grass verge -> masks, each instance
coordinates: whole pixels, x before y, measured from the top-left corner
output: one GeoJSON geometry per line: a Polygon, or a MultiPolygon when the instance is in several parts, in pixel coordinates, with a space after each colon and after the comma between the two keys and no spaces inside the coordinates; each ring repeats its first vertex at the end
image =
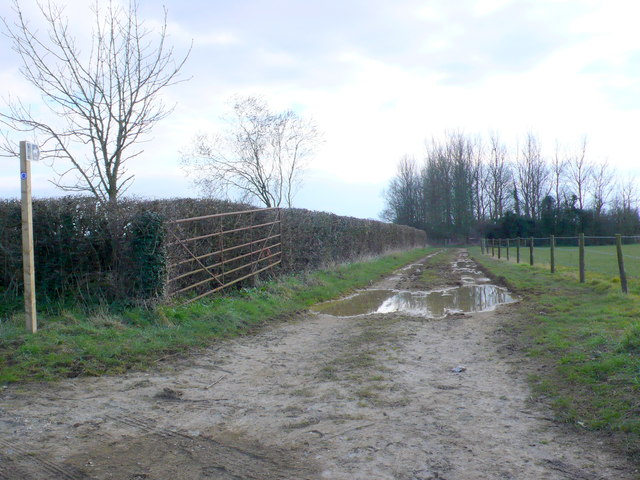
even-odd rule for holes
{"type": "Polygon", "coordinates": [[[168,356],[210,344],[217,339],[247,333],[262,323],[300,311],[315,303],[337,297],[357,288],[363,287],[395,269],[431,253],[432,249],[419,249],[413,251],[388,255],[372,261],[356,263],[266,282],[257,288],[238,290],[226,296],[217,297],[184,306],[160,306],[154,310],[130,309],[117,313],[105,308],[89,313],[71,309],[39,318],[40,329],[34,336],[24,331],[23,315],[14,315],[0,324],[0,383],[34,380],[54,380],[59,378],[121,373],[133,368],[143,369],[168,356]]]}
{"type": "Polygon", "coordinates": [[[636,461],[640,459],[640,297],[636,294],[623,295],[619,290],[619,284],[609,276],[592,273],[586,284],[579,284],[574,271],[562,271],[552,274],[542,268],[496,260],[481,254],[478,248],[469,250],[474,258],[496,276],[505,278],[511,289],[522,296],[522,301],[514,307],[516,313],[510,326],[517,342],[540,367],[539,373],[530,376],[537,397],[549,399],[560,420],[609,435],[636,461]]]}

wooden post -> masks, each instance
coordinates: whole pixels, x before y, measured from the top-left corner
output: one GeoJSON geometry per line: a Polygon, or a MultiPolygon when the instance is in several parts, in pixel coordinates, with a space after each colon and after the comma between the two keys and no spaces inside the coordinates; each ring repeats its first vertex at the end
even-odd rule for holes
{"type": "Polygon", "coordinates": [[[223,239],[224,233],[224,228],[223,217],[220,217],[219,232],[220,232],[219,237],[220,260],[221,274],[221,282],[224,286],[225,282],[225,272],[224,249],[224,243],[223,239]]]}
{"type": "Polygon", "coordinates": [[[530,237],[530,244],[529,248],[530,252],[529,258],[530,256],[530,265],[533,266],[534,264],[534,237],[530,237]]]}
{"type": "Polygon", "coordinates": [[[509,261],[510,259],[510,251],[509,249],[510,245],[510,241],[508,237],[506,240],[506,260],[509,261]]]}
{"type": "Polygon", "coordinates": [[[498,250],[497,248],[498,255],[498,259],[501,259],[501,239],[498,239],[498,250]]]}
{"type": "MultiPolygon", "coordinates": [[[[252,262],[256,260],[257,258],[253,252],[254,248],[254,243],[256,235],[255,229],[249,229],[249,240],[252,242],[248,249],[251,254],[248,258],[252,262]]],[[[258,266],[257,263],[250,267],[250,271],[253,275],[249,278],[247,283],[253,288],[256,286],[257,280],[257,274],[255,272],[258,266]]],[[[250,218],[250,225],[256,225],[257,223],[255,218],[256,216],[254,211],[250,218]]]]}
{"type": "Polygon", "coordinates": [[[492,257],[495,257],[495,239],[492,238],[491,241],[491,245],[492,257]]]}
{"type": "Polygon", "coordinates": [[[484,238],[481,238],[480,242],[481,250],[481,254],[484,255],[485,253],[485,249],[484,238]]]}
{"type": "Polygon", "coordinates": [[[517,237],[516,240],[516,246],[517,260],[517,264],[521,263],[520,262],[520,237],[517,237]]]}
{"type": "Polygon", "coordinates": [[[585,242],[584,233],[580,233],[579,236],[579,279],[580,283],[585,283],[585,242]]]}
{"type": "Polygon", "coordinates": [[[555,273],[555,236],[551,234],[550,239],[550,255],[551,273],[555,273]]]}
{"type": "Polygon", "coordinates": [[[626,294],[628,293],[628,288],[626,275],[622,251],[622,243],[620,234],[616,234],[616,239],[617,255],[619,270],[621,286],[622,292],[626,294]]]}
{"type": "Polygon", "coordinates": [[[37,330],[37,319],[35,289],[35,282],[33,240],[32,205],[31,180],[31,167],[26,155],[27,142],[20,140],[20,167],[21,189],[22,236],[23,273],[24,285],[24,298],[26,325],[27,330],[34,334],[37,330]]]}

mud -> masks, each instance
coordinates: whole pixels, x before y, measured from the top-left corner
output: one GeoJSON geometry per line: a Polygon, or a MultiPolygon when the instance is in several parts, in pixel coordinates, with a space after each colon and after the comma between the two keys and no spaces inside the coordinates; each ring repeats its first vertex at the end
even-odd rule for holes
{"type": "MultiPolygon", "coordinates": [[[[499,332],[510,320],[512,306],[506,305],[494,311],[452,315],[436,320],[396,313],[341,318],[324,314],[305,314],[290,322],[268,327],[258,334],[226,342],[184,359],[168,362],[154,370],[113,377],[76,379],[48,385],[11,386],[0,393],[0,479],[210,479],[396,479],[407,480],[458,479],[637,479],[635,467],[607,449],[606,438],[555,423],[545,406],[531,403],[526,380],[528,364],[524,358],[501,347],[499,332]],[[466,367],[460,374],[451,370],[458,366],[466,367]]],[[[408,291],[424,289],[420,282],[421,264],[416,264],[390,276],[372,288],[408,291]]],[[[476,279],[479,274],[463,253],[442,279],[448,286],[463,285],[463,275],[476,279]]]]}

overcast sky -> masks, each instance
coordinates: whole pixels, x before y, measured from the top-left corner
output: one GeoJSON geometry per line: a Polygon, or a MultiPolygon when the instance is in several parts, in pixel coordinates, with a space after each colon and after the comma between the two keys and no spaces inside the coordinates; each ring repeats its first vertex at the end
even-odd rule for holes
{"type": "MultiPolygon", "coordinates": [[[[638,141],[640,129],[640,4],[635,0],[297,0],[167,0],[170,39],[178,54],[194,44],[183,75],[192,79],[165,91],[166,101],[177,105],[172,115],[157,125],[132,169],[137,179],[130,193],[152,198],[197,195],[178,165],[179,153],[196,133],[215,130],[232,94],[262,95],[275,109],[292,109],[315,120],[326,138],[307,171],[305,183],[295,200],[295,206],[376,219],[383,207],[381,191],[395,172],[396,163],[404,153],[423,157],[425,140],[454,129],[477,135],[497,130],[505,141],[515,144],[528,131],[536,133],[547,151],[553,150],[556,140],[571,149],[587,134],[590,158],[595,161],[607,160],[626,176],[640,167],[638,141]]],[[[3,39],[0,49],[0,97],[18,96],[37,108],[38,99],[19,76],[19,60],[3,39]]],[[[18,160],[0,158],[0,197],[19,196],[18,160]]],[[[60,195],[46,180],[53,177],[51,164],[34,164],[34,196],[60,195]]],[[[69,15],[81,34],[88,34],[86,1],[67,1],[69,15]]],[[[152,24],[163,17],[160,1],[140,0],[140,16],[152,24]]],[[[0,15],[11,21],[13,14],[9,0],[1,0],[0,15]]],[[[22,7],[38,21],[31,0],[21,0],[22,7]]]]}

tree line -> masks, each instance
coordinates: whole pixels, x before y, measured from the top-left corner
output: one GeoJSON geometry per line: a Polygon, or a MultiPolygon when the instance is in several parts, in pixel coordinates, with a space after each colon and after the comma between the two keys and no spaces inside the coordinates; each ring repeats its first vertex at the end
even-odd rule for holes
{"type": "Polygon", "coordinates": [[[607,161],[597,162],[590,158],[586,136],[575,147],[568,149],[556,142],[552,154],[543,154],[539,137],[529,132],[514,146],[508,145],[497,132],[485,139],[460,132],[448,132],[441,138],[427,142],[424,160],[419,163],[414,157],[405,156],[398,162],[397,171],[384,192],[385,208],[381,215],[384,220],[424,229],[432,239],[466,239],[477,236],[502,237],[549,236],[572,236],[582,232],[588,235],[608,235],[614,233],[632,235],[640,233],[637,186],[634,178],[621,179],[607,161]]]}

